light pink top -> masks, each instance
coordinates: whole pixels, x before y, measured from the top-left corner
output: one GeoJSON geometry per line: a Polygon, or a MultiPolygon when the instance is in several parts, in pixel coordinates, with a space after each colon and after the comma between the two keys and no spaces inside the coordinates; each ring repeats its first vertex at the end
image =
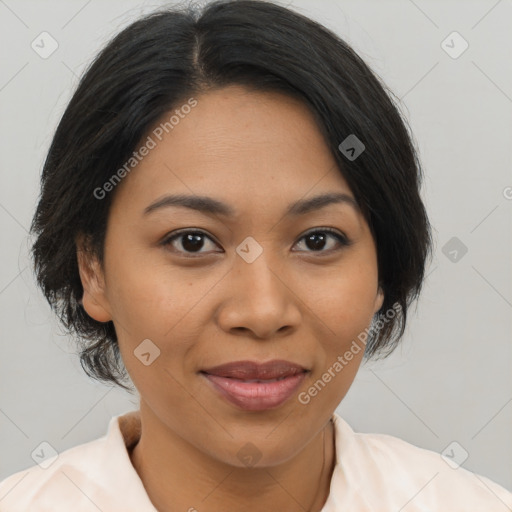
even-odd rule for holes
{"type": "MultiPolygon", "coordinates": [[[[438,453],[420,448],[392,436],[377,434],[355,433],[341,417],[334,413],[336,456],[336,464],[332,477],[329,497],[321,512],[421,512],[456,512],[460,511],[483,512],[506,512],[512,510],[512,493],[487,478],[455,466],[451,459],[451,466],[438,453]]],[[[128,451],[140,437],[140,411],[132,411],[112,418],[105,436],[62,452],[45,468],[50,460],[14,474],[0,482],[0,512],[156,512],[138,475],[131,463],[128,451]]],[[[200,512],[202,503],[190,504],[200,512]]]]}

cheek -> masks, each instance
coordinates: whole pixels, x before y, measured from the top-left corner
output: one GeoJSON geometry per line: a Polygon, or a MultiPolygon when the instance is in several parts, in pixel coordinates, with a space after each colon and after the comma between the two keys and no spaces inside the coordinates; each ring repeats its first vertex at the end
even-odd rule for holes
{"type": "MultiPolygon", "coordinates": [[[[134,261],[127,257],[111,271],[111,281],[109,285],[109,298],[115,320],[121,354],[125,365],[136,386],[140,391],[158,396],[165,393],[161,387],[162,383],[169,383],[168,389],[173,389],[173,376],[180,381],[185,370],[183,364],[195,341],[199,339],[207,321],[201,301],[213,284],[197,279],[178,271],[171,272],[169,265],[157,265],[134,261]],[[146,367],[142,355],[149,352],[150,356],[146,358],[146,362],[152,361],[146,367]]],[[[174,381],[174,387],[179,387],[174,381]]]]}
{"type": "Polygon", "coordinates": [[[308,297],[323,327],[319,345],[317,364],[308,386],[298,398],[300,404],[314,405],[308,412],[313,415],[319,410],[325,411],[330,414],[344,398],[353,383],[364,355],[367,334],[374,312],[375,299],[377,291],[377,275],[364,265],[354,265],[350,272],[340,272],[335,279],[330,279],[328,292],[308,297]]]}
{"type": "MultiPolygon", "coordinates": [[[[347,393],[357,373],[364,354],[368,330],[374,313],[378,286],[378,278],[375,255],[370,246],[361,251],[355,251],[345,259],[330,277],[322,291],[318,290],[308,297],[315,313],[328,328],[323,329],[321,340],[322,349],[313,381],[314,385],[318,390],[322,389],[321,396],[318,396],[318,404],[323,403],[326,410],[336,406],[347,393]]],[[[311,389],[313,395],[316,389],[311,389]]]]}
{"type": "Polygon", "coordinates": [[[108,298],[112,311],[120,326],[126,330],[134,342],[141,336],[145,338],[160,338],[167,332],[172,329],[173,325],[190,310],[193,299],[190,295],[188,287],[180,275],[172,275],[168,266],[148,261],[147,254],[140,254],[136,251],[126,251],[123,255],[115,260],[111,258],[108,287],[109,293],[108,298]]]}
{"type": "Polygon", "coordinates": [[[307,290],[308,301],[311,305],[312,309],[325,324],[331,329],[336,345],[348,343],[369,325],[374,314],[378,287],[378,277],[375,260],[371,252],[359,251],[352,254],[345,260],[321,283],[307,290]]]}

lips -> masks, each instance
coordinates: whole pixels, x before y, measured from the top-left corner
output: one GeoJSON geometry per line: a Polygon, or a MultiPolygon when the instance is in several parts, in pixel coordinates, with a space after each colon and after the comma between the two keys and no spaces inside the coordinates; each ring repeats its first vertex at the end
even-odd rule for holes
{"type": "Polygon", "coordinates": [[[252,361],[237,361],[206,369],[200,372],[214,389],[222,397],[232,404],[244,410],[259,411],[278,407],[288,400],[301,384],[309,370],[295,363],[282,360],[274,360],[266,363],[259,363],[252,361]]]}
{"type": "Polygon", "coordinates": [[[221,377],[237,379],[247,381],[264,381],[275,380],[293,376],[306,371],[305,368],[295,363],[283,360],[274,360],[264,363],[259,363],[252,361],[236,361],[203,370],[204,373],[221,377]]]}

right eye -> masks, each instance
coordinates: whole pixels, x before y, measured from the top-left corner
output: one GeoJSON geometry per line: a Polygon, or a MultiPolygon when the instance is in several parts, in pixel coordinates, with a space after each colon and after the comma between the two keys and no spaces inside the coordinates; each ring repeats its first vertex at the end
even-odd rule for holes
{"type": "Polygon", "coordinates": [[[205,244],[205,239],[209,240],[216,245],[212,238],[202,231],[187,229],[189,230],[181,230],[166,237],[161,243],[164,247],[170,247],[173,252],[181,253],[187,257],[195,257],[193,256],[187,256],[187,254],[205,254],[210,251],[201,251],[205,244]]]}

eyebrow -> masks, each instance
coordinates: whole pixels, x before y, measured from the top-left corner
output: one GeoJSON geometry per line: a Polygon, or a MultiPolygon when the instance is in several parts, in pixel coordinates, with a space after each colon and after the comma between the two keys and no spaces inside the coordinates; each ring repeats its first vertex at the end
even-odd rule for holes
{"type": "MultiPolygon", "coordinates": [[[[207,196],[173,195],[166,195],[151,204],[144,209],[143,216],[162,208],[171,207],[184,207],[198,211],[206,214],[219,215],[229,217],[233,217],[237,214],[236,210],[227,204],[213,198],[207,196]]],[[[308,199],[301,199],[290,204],[287,209],[285,215],[288,216],[294,216],[303,215],[313,211],[318,210],[332,204],[347,204],[353,207],[359,213],[359,207],[355,199],[350,195],[343,193],[324,193],[308,199]]]]}

